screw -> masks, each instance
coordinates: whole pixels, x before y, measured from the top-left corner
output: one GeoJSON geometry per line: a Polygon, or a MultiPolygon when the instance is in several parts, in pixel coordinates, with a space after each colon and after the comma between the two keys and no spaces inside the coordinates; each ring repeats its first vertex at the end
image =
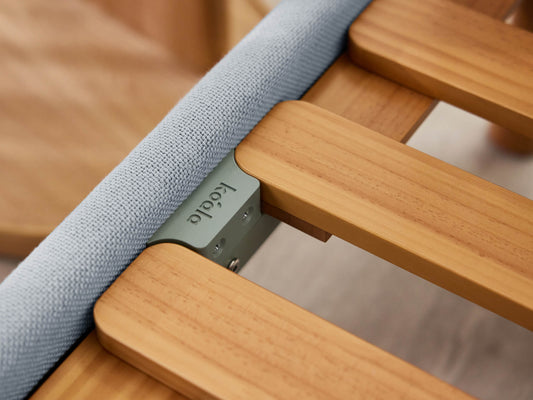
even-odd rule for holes
{"type": "Polygon", "coordinates": [[[240,260],[237,258],[233,258],[235,259],[231,260],[227,267],[227,269],[228,269],[233,272],[236,272],[240,265],[240,260]]]}

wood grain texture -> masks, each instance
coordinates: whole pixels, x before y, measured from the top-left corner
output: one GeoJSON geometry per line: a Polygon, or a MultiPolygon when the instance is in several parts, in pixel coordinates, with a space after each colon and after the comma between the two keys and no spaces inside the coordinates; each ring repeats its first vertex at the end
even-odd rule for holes
{"type": "Polygon", "coordinates": [[[107,352],[98,341],[94,331],[74,350],[58,368],[31,397],[32,400],[69,400],[73,399],[86,400],[104,399],[121,400],[142,400],[146,399],[169,400],[187,400],[186,398],[107,352]]]}
{"type": "MultiPolygon", "coordinates": [[[[303,97],[303,100],[335,113],[400,142],[406,142],[430,113],[437,102],[432,98],[395,83],[385,78],[356,66],[347,55],[343,53],[309,90],[303,97]]],[[[515,0],[454,0],[455,3],[461,4],[492,17],[500,19],[505,18],[513,7],[515,0]]],[[[275,216],[285,222],[311,235],[316,237],[315,232],[319,235],[318,239],[328,238],[330,234],[309,224],[302,229],[302,223],[294,224],[294,217],[289,218],[285,217],[286,213],[280,210],[275,216]]],[[[269,209],[277,209],[273,205],[266,203],[269,209]]]]}
{"type": "Polygon", "coordinates": [[[444,100],[521,134],[533,137],[533,35],[446,0],[415,0],[408,2],[400,0],[375,0],[350,28],[349,51],[351,58],[361,66],[429,96],[444,100]]]}
{"type": "Polygon", "coordinates": [[[376,131],[397,141],[406,142],[433,108],[436,103],[433,99],[392,82],[375,74],[366,71],[354,64],[347,55],[343,54],[322,76],[302,98],[304,100],[328,110],[376,131]]]}
{"type": "Polygon", "coordinates": [[[266,202],[262,202],[261,207],[263,212],[305,233],[323,242],[327,242],[332,235],[329,233],[303,220],[299,219],[292,215],[266,202]]]}
{"type": "Polygon", "coordinates": [[[80,1],[47,2],[42,0],[10,1],[0,2],[0,188],[0,253],[23,257],[58,224],[90,191],[160,120],[200,77],[184,70],[171,54],[108,17],[91,5],[80,1]]]}
{"type": "MultiPolygon", "coordinates": [[[[302,99],[319,106],[401,142],[406,142],[433,108],[436,103],[430,96],[423,95],[355,65],[344,53],[322,76],[306,94],[302,99]]],[[[499,19],[506,17],[516,1],[512,0],[454,0],[454,3],[462,4],[488,16],[499,19]]]]}
{"type": "Polygon", "coordinates": [[[528,328],[533,328],[533,202],[340,117],[303,102],[286,102],[275,107],[237,148],[236,160],[243,170],[261,181],[263,199],[278,208],[346,240],[528,328]]]}
{"type": "Polygon", "coordinates": [[[411,399],[460,399],[469,397],[452,387],[256,285],[185,248],[174,244],[162,244],[147,248],[104,294],[96,304],[95,313],[98,336],[105,347],[122,358],[192,398],[213,399],[383,399],[407,397],[411,399]]]}
{"type": "MultiPolygon", "coordinates": [[[[492,125],[489,136],[493,143],[505,150],[515,154],[524,155],[529,155],[533,154],[533,138],[520,134],[514,132],[496,125],[492,125]]],[[[529,31],[533,31],[533,2],[524,0],[519,3],[511,18],[511,24],[529,31]]]]}

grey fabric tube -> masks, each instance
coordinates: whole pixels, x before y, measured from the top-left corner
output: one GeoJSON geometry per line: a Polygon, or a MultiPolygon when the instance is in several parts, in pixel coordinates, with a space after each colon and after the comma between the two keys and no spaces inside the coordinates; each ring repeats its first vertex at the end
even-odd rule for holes
{"type": "Polygon", "coordinates": [[[233,50],[203,78],[163,120],[19,266],[0,286],[0,399],[18,399],[26,395],[41,378],[92,324],[92,308],[97,298],[144,248],[146,242],[155,231],[231,149],[235,147],[274,105],[280,101],[299,98],[343,50],[348,26],[371,0],[285,0],[273,11],[233,50]]]}

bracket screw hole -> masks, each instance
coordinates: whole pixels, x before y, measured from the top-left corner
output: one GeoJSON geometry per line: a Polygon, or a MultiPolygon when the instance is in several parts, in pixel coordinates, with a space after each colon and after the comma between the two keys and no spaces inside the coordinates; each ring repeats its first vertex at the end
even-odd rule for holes
{"type": "Polygon", "coordinates": [[[241,223],[244,225],[248,223],[253,217],[253,211],[254,211],[253,207],[249,207],[241,216],[241,223]]]}
{"type": "Polygon", "coordinates": [[[224,246],[226,242],[225,238],[221,238],[219,241],[213,248],[212,254],[216,257],[222,253],[224,246]]]}

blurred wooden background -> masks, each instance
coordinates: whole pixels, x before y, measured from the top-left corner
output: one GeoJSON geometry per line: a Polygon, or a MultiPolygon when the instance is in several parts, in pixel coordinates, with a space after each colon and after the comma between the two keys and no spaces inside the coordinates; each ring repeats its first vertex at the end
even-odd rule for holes
{"type": "Polygon", "coordinates": [[[260,20],[270,7],[259,1],[250,2],[245,0],[203,1],[144,0],[126,1],[90,0],[47,2],[40,0],[0,2],[0,188],[0,254],[22,257],[28,254],[92,189],[163,117],[182,96],[199,80],[202,75],[260,20]]]}
{"type": "MultiPolygon", "coordinates": [[[[73,209],[94,186],[140,141],[199,78],[268,12],[274,2],[238,0],[183,1],[167,0],[85,0],[46,2],[42,0],[6,1],[0,3],[0,247],[3,254],[22,258],[73,209]]],[[[526,330],[334,237],[325,245],[286,226],[281,226],[243,271],[243,275],[394,354],[482,399],[533,399],[533,334],[526,330]]],[[[486,140],[492,126],[481,119],[442,104],[414,135],[410,145],[530,198],[532,194],[533,159],[524,157],[520,158],[497,149],[486,140]]],[[[2,258],[0,262],[0,280],[16,265],[18,259],[2,258]]],[[[522,18],[522,24],[531,23],[531,18],[522,18]]],[[[523,2],[524,7],[531,7],[532,2],[523,2]]]]}

